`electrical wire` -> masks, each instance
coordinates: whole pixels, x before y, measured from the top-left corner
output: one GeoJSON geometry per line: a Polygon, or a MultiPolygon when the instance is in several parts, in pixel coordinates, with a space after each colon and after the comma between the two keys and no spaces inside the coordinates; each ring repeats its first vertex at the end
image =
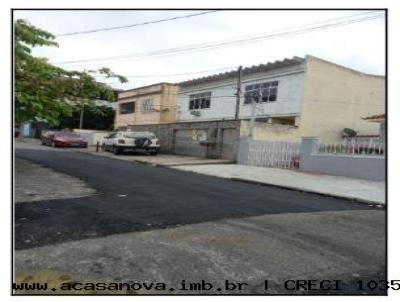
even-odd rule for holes
{"type": "Polygon", "coordinates": [[[148,21],[140,23],[133,24],[121,26],[112,27],[95,29],[83,31],[79,31],[67,33],[59,34],[55,36],[57,37],[61,37],[77,35],[84,34],[96,33],[101,32],[114,30],[123,29],[153,24],[170,21],[187,18],[218,12],[220,10],[211,10],[213,11],[208,11],[204,12],[191,14],[182,16],[179,16],[168,18],[156,20],[148,21]]]}
{"type": "MultiPolygon", "coordinates": [[[[173,55],[196,51],[202,51],[228,47],[258,42],[263,40],[283,37],[287,37],[331,28],[341,26],[349,25],[354,23],[363,22],[383,17],[383,14],[376,15],[359,18],[316,26],[309,26],[312,25],[324,23],[323,21],[298,27],[294,30],[290,31],[274,33],[272,32],[252,37],[239,38],[214,42],[195,44],[174,48],[157,50],[149,52],[131,54],[115,56],[80,60],[65,61],[56,63],[54,64],[66,64],[87,63],[103,61],[110,61],[121,60],[154,56],[160,56],[173,55]]],[[[335,18],[342,21],[345,17],[335,18]]],[[[354,17],[354,15],[346,17],[346,18],[354,17]]],[[[333,19],[329,19],[330,22],[333,19]]]]}
{"type": "MultiPolygon", "coordinates": [[[[166,74],[142,75],[131,75],[125,76],[123,77],[130,78],[137,78],[156,77],[165,77],[178,76],[194,74],[199,74],[209,72],[226,70],[230,70],[238,66],[229,66],[231,67],[226,67],[215,69],[206,70],[193,72],[178,73],[172,74],[166,74]]],[[[95,76],[93,77],[108,78],[108,76],[102,75],[95,76]]]]}

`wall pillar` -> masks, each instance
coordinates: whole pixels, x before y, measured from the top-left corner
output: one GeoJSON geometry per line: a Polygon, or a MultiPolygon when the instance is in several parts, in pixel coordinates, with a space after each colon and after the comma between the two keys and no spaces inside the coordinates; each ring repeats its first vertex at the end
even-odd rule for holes
{"type": "Polygon", "coordinates": [[[247,165],[248,163],[249,144],[249,138],[245,137],[241,138],[239,138],[239,146],[237,156],[237,163],[241,165],[247,165]]]}
{"type": "Polygon", "coordinates": [[[303,171],[306,171],[308,166],[307,164],[310,159],[310,157],[314,151],[315,151],[319,144],[319,139],[316,137],[302,137],[302,139],[300,147],[300,162],[299,169],[303,171]]]}

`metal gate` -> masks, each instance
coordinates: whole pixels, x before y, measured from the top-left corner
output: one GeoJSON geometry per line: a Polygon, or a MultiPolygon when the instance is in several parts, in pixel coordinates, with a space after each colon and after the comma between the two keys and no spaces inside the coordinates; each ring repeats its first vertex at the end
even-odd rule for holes
{"type": "Polygon", "coordinates": [[[174,133],[174,153],[177,154],[193,156],[202,157],[206,157],[206,151],[207,151],[206,147],[202,146],[197,139],[196,134],[196,130],[176,130],[174,133]]]}
{"type": "Polygon", "coordinates": [[[294,169],[299,169],[300,153],[300,143],[295,142],[275,141],[264,141],[250,140],[248,144],[248,156],[247,161],[249,165],[281,168],[294,169]]]}
{"type": "Polygon", "coordinates": [[[222,129],[222,139],[221,154],[221,158],[231,160],[236,160],[237,153],[238,135],[238,130],[235,128],[224,128],[226,129],[222,129]]]}

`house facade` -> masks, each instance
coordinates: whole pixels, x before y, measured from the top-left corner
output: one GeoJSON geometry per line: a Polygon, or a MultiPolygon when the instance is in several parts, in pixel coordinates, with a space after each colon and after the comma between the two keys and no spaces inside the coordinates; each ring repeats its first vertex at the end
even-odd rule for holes
{"type": "Polygon", "coordinates": [[[114,126],[115,129],[123,129],[129,126],[136,125],[143,125],[158,124],[171,123],[175,121],[177,100],[177,86],[169,83],[159,83],[152,85],[133,89],[121,92],[118,94],[118,98],[114,126]]]}
{"type": "Polygon", "coordinates": [[[240,90],[240,102],[238,106],[236,96],[238,72],[234,71],[192,80],[179,83],[177,122],[183,122],[227,120],[234,120],[237,115],[240,121],[240,138],[249,136],[250,119],[254,110],[255,122],[253,126],[253,139],[258,140],[299,141],[305,136],[318,136],[322,142],[339,141],[342,137],[343,128],[350,128],[361,134],[379,133],[379,126],[361,119],[360,117],[371,115],[378,110],[385,111],[385,77],[365,74],[312,56],[307,56],[304,58],[296,57],[243,69],[240,90]],[[252,99],[257,103],[252,110],[252,99]]]}

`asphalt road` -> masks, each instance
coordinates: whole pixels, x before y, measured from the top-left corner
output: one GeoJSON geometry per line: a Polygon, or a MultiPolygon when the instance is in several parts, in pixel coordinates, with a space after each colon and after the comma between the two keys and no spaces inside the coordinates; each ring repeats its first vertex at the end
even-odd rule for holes
{"type": "MultiPolygon", "coordinates": [[[[233,226],[238,242],[244,242],[241,248],[241,257],[252,258],[251,251],[257,244],[257,260],[253,265],[261,267],[268,261],[269,271],[287,272],[273,278],[282,279],[291,272],[296,277],[312,276],[314,270],[307,266],[313,266],[320,278],[337,277],[352,280],[358,276],[362,278],[385,278],[385,211],[345,200],[272,187],[249,184],[165,168],[149,166],[75,152],[56,151],[49,149],[16,149],[16,156],[51,168],[55,170],[81,179],[98,192],[94,196],[53,201],[49,200],[15,204],[15,249],[22,250],[62,243],[63,251],[73,247],[77,240],[110,238],[108,242],[124,234],[137,234],[143,236],[161,236],[167,231],[188,232],[193,236],[209,239],[214,235],[225,239],[224,228],[233,226]],[[259,251],[277,240],[276,251],[267,251],[268,258],[263,258],[259,251]],[[300,262],[297,269],[293,267],[297,257],[300,262]],[[244,237],[255,239],[246,243],[244,237]],[[313,263],[314,253],[316,261],[327,263],[313,263]],[[249,249],[249,255],[242,253],[249,249]],[[255,225],[249,227],[249,221],[255,225]]],[[[222,251],[231,253],[232,245],[220,246],[222,251]]],[[[77,259],[82,256],[76,251],[68,251],[77,259]]],[[[176,282],[185,269],[174,273],[176,282]]],[[[146,246],[157,254],[156,246],[146,246]]],[[[47,261],[37,255],[36,261],[47,261]]],[[[352,288],[348,293],[360,294],[352,288]]],[[[189,262],[202,261],[197,257],[189,262]]],[[[28,260],[30,249],[24,255],[28,260]]],[[[178,247],[182,242],[174,242],[178,247]]],[[[253,287],[251,294],[258,289],[253,287]]]]}

